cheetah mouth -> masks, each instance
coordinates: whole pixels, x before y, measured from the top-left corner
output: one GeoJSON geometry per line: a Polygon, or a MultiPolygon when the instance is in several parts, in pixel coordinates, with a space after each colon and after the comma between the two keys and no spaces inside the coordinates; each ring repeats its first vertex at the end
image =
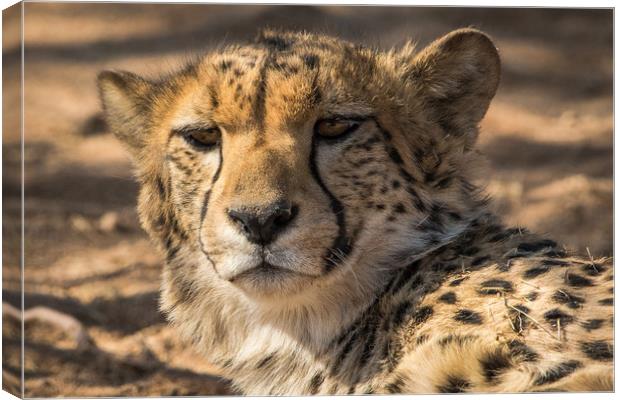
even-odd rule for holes
{"type": "Polygon", "coordinates": [[[229,282],[236,283],[246,281],[254,282],[267,281],[271,281],[289,279],[297,277],[300,278],[315,278],[316,276],[302,272],[295,271],[288,268],[271,264],[263,260],[261,263],[229,278],[229,282]]]}

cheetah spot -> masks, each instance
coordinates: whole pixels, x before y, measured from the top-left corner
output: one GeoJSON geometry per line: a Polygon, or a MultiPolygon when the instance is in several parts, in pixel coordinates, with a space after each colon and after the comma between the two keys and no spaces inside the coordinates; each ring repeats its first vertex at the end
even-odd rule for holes
{"type": "Polygon", "coordinates": [[[552,327],[557,328],[558,320],[561,325],[565,325],[573,321],[573,317],[556,308],[552,310],[546,312],[544,315],[545,320],[547,320],[552,327]]]}
{"type": "Polygon", "coordinates": [[[437,387],[437,391],[441,393],[461,393],[466,392],[471,385],[472,384],[463,378],[451,375],[448,375],[444,384],[437,387]]]}
{"type": "Polygon", "coordinates": [[[455,320],[466,324],[472,324],[477,325],[482,324],[483,319],[481,315],[474,311],[466,309],[459,309],[454,317],[455,320]]]}
{"type": "Polygon", "coordinates": [[[513,357],[519,358],[526,362],[533,362],[539,360],[539,355],[533,350],[522,342],[518,340],[513,340],[508,343],[509,349],[513,357]]]}
{"type": "Polygon", "coordinates": [[[613,346],[610,344],[602,340],[596,340],[598,341],[586,342],[581,342],[580,345],[582,352],[591,359],[601,361],[612,360],[613,356],[613,346]]]}
{"type": "Polygon", "coordinates": [[[583,304],[585,303],[585,299],[581,297],[571,294],[564,290],[558,290],[553,294],[552,299],[555,302],[559,304],[564,304],[570,308],[575,309],[579,308],[583,304]]]}
{"type": "Polygon", "coordinates": [[[521,252],[526,252],[530,253],[535,252],[542,250],[546,248],[552,247],[552,248],[557,246],[557,243],[551,240],[543,240],[541,241],[525,243],[518,244],[517,250],[521,252]]]}
{"type": "Polygon", "coordinates": [[[439,301],[448,304],[454,304],[457,300],[456,294],[453,292],[446,292],[438,298],[439,301]]]}
{"type": "Polygon", "coordinates": [[[553,383],[573,373],[573,372],[584,365],[580,362],[575,360],[570,360],[561,363],[555,366],[540,374],[533,384],[538,386],[553,383]]]}
{"type": "Polygon", "coordinates": [[[490,383],[494,383],[497,382],[499,375],[506,369],[510,367],[510,361],[506,355],[498,349],[491,353],[486,354],[480,361],[486,381],[490,383]]]}
{"type": "Polygon", "coordinates": [[[599,329],[602,325],[604,321],[605,320],[599,319],[590,319],[586,321],[584,321],[581,325],[582,327],[589,331],[599,329]]]}
{"type": "Polygon", "coordinates": [[[593,284],[591,280],[580,275],[572,273],[570,273],[566,275],[566,280],[569,285],[575,287],[579,287],[592,286],[593,284]]]}

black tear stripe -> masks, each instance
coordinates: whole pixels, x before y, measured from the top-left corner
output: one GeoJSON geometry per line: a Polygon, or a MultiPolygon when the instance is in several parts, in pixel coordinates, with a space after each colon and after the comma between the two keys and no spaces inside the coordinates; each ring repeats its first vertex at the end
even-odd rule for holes
{"type": "Polygon", "coordinates": [[[326,263],[325,268],[326,272],[332,271],[334,267],[343,261],[350,253],[352,249],[352,245],[347,233],[345,210],[343,205],[331,192],[326,186],[320,175],[316,161],[316,156],[318,144],[318,138],[314,135],[310,157],[310,170],[312,175],[319,186],[328,197],[330,201],[330,207],[336,218],[338,229],[338,234],[325,256],[326,263]],[[334,257],[334,253],[338,254],[338,257],[334,257]]]}
{"type": "Polygon", "coordinates": [[[216,171],[212,179],[210,188],[206,191],[205,196],[201,210],[200,220],[200,224],[198,232],[198,236],[201,250],[206,257],[215,269],[215,264],[209,255],[205,248],[201,233],[208,208],[211,192],[212,188],[219,178],[223,162],[222,148],[220,144],[219,151],[219,156],[220,160],[216,171]]]}

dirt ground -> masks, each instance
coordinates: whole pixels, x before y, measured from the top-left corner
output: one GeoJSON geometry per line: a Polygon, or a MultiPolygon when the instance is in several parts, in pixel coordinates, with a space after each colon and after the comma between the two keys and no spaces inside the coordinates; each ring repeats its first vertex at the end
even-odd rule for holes
{"type": "MultiPolygon", "coordinates": [[[[134,207],[137,189],[127,155],[102,123],[95,85],[96,72],[108,68],[126,69],[151,76],[179,67],[189,56],[223,43],[252,38],[261,26],[323,31],[386,48],[413,38],[422,44],[459,26],[477,26],[493,36],[503,58],[503,75],[499,92],[482,124],[480,147],[489,160],[488,183],[494,206],[508,221],[547,234],[580,253],[606,257],[612,254],[612,28],[612,10],[487,9],[471,8],[319,7],[25,3],[25,268],[24,272],[26,320],[24,366],[26,396],[208,395],[230,393],[226,383],[167,327],[157,308],[158,288],[162,260],[139,227],[134,207]],[[36,316],[41,310],[44,316],[57,311],[65,329],[36,316]]],[[[20,226],[19,85],[19,14],[11,10],[4,12],[3,229],[3,388],[20,392],[20,322],[13,314],[20,306],[19,238],[20,226]]]]}

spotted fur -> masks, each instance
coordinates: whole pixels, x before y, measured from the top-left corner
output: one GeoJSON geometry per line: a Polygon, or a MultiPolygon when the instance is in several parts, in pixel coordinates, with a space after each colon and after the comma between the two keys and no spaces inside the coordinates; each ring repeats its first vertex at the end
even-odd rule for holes
{"type": "Polygon", "coordinates": [[[140,185],[139,211],[143,226],[166,255],[160,306],[172,324],[245,394],[309,394],[558,391],[609,391],[613,389],[612,266],[609,259],[591,260],[572,255],[552,241],[518,228],[507,228],[488,211],[487,200],[477,184],[478,154],[474,148],[479,126],[499,83],[499,56],[489,37],[477,30],[465,29],[450,33],[418,52],[412,44],[386,53],[321,35],[264,31],[254,42],[213,51],[173,75],[151,81],[126,72],[103,72],[98,80],[108,123],[133,156],[140,185]],[[321,136],[320,121],[346,124],[337,137],[321,136]],[[218,134],[211,143],[196,142],[195,134],[218,134]]]}

